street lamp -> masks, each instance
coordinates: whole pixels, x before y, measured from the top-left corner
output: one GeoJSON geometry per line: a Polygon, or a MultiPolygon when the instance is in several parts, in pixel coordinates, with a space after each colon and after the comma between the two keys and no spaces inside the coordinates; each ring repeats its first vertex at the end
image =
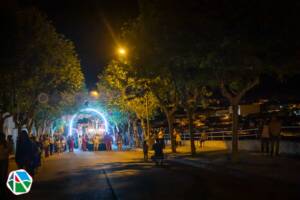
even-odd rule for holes
{"type": "Polygon", "coordinates": [[[90,90],[90,95],[91,97],[98,98],[99,96],[99,92],[95,90],[91,91],[90,90]]]}
{"type": "Polygon", "coordinates": [[[121,47],[120,47],[117,49],[117,53],[121,56],[125,56],[127,52],[125,48],[121,47]]]}

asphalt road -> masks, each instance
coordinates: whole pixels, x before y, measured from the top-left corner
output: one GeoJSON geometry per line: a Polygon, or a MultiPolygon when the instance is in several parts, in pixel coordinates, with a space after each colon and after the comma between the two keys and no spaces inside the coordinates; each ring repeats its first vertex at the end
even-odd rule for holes
{"type": "Polygon", "coordinates": [[[293,185],[281,182],[275,182],[271,180],[259,177],[235,175],[222,170],[223,169],[214,170],[202,168],[200,169],[169,161],[162,167],[157,167],[151,162],[145,163],[141,160],[142,156],[141,152],[79,152],[75,153],[65,153],[60,155],[56,155],[46,160],[36,177],[34,177],[34,182],[30,193],[16,197],[11,195],[9,199],[36,200],[77,200],[126,199],[130,200],[141,199],[149,199],[153,200],[160,199],[199,199],[204,200],[209,199],[240,199],[238,200],[276,199],[285,200],[300,199],[300,185],[293,185]]]}

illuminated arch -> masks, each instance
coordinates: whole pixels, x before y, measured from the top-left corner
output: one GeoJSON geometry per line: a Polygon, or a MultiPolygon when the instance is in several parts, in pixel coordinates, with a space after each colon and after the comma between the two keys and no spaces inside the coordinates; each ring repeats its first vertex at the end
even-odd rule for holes
{"type": "Polygon", "coordinates": [[[104,122],[105,128],[106,133],[108,133],[109,128],[108,123],[105,116],[104,115],[104,114],[95,109],[91,108],[87,108],[80,110],[80,111],[73,115],[70,121],[69,128],[69,134],[67,135],[71,135],[73,130],[73,124],[75,119],[78,115],[79,113],[84,112],[91,112],[95,113],[102,118],[104,122]]]}

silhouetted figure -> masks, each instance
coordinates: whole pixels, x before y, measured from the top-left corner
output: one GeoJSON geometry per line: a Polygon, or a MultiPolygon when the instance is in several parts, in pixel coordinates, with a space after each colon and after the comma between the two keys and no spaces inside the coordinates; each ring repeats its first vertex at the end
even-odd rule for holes
{"type": "Polygon", "coordinates": [[[143,147],[144,161],[147,162],[148,160],[148,145],[146,141],[144,141],[143,146],[143,147]]]}
{"type": "Polygon", "coordinates": [[[154,151],[154,156],[152,156],[152,159],[155,161],[156,165],[162,165],[163,163],[164,156],[163,151],[162,145],[161,144],[159,140],[160,139],[156,139],[156,140],[152,147],[154,151]]]}
{"type": "Polygon", "coordinates": [[[202,131],[200,135],[200,148],[204,148],[205,141],[207,140],[207,135],[205,131],[202,131]]]}
{"type": "Polygon", "coordinates": [[[72,135],[69,139],[69,152],[73,152],[74,150],[74,139],[72,135]]]}
{"type": "Polygon", "coordinates": [[[269,147],[270,135],[269,124],[267,120],[263,125],[261,133],[261,152],[264,153],[269,153],[269,147]]]}
{"type": "Polygon", "coordinates": [[[122,151],[122,138],[121,134],[118,134],[117,141],[118,150],[121,151],[122,151]]]}
{"type": "Polygon", "coordinates": [[[112,149],[112,137],[110,135],[106,134],[104,137],[104,141],[106,148],[107,151],[111,151],[112,149]]]}
{"type": "Polygon", "coordinates": [[[54,151],[54,140],[53,136],[50,136],[49,142],[50,144],[50,155],[53,155],[54,151]]]}
{"type": "Polygon", "coordinates": [[[7,140],[8,147],[9,151],[9,154],[14,154],[14,142],[12,136],[13,135],[8,135],[7,140]]]}
{"type": "Polygon", "coordinates": [[[39,142],[38,142],[36,137],[32,135],[31,140],[33,147],[33,149],[36,149],[32,152],[34,153],[33,158],[33,167],[35,171],[38,167],[42,166],[41,165],[42,149],[39,142]]]}
{"type": "Polygon", "coordinates": [[[157,137],[158,141],[163,149],[164,147],[165,149],[164,137],[164,133],[162,128],[161,127],[157,137]]]}
{"type": "Polygon", "coordinates": [[[44,135],[43,140],[43,144],[45,156],[46,158],[49,157],[49,153],[50,143],[48,136],[49,135],[44,135]]]}
{"type": "Polygon", "coordinates": [[[82,150],[85,151],[87,150],[87,141],[88,139],[86,135],[84,134],[82,137],[82,150]]]}
{"type": "Polygon", "coordinates": [[[274,152],[277,157],[279,155],[280,141],[280,137],[281,129],[282,125],[280,120],[277,117],[273,116],[269,125],[269,129],[271,137],[271,150],[270,155],[273,156],[274,152]]]}
{"type": "Polygon", "coordinates": [[[28,136],[27,131],[23,130],[19,133],[19,135],[17,141],[17,146],[15,159],[19,169],[24,169],[32,176],[34,176],[34,155],[36,154],[37,150],[37,146],[32,143],[28,136]]]}
{"type": "Polygon", "coordinates": [[[4,189],[6,188],[6,182],[8,174],[9,153],[9,147],[7,142],[5,138],[5,134],[1,132],[0,133],[0,189],[1,187],[0,195],[1,199],[5,199],[6,197],[6,193],[4,189]]]}

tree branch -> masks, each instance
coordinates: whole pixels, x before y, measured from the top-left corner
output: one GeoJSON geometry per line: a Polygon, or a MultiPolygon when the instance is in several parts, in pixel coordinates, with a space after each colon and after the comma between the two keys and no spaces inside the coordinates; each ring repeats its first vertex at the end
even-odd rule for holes
{"type": "Polygon", "coordinates": [[[259,77],[258,77],[252,82],[251,82],[239,93],[238,98],[241,99],[246,93],[247,92],[255,86],[259,84],[259,77]]]}
{"type": "Polygon", "coordinates": [[[221,80],[220,87],[222,95],[230,101],[232,101],[233,97],[230,93],[225,86],[224,82],[225,81],[221,80]]]}

